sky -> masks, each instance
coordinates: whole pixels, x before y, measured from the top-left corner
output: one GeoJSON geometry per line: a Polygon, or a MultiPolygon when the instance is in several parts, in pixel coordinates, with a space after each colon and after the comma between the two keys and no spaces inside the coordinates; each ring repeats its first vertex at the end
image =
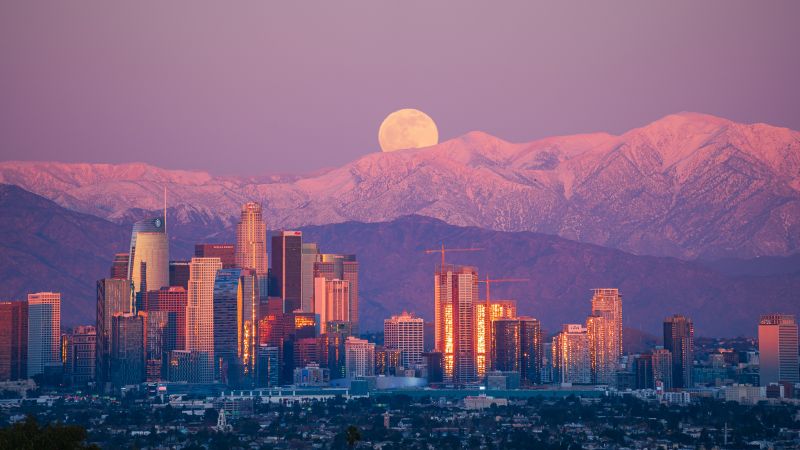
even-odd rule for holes
{"type": "Polygon", "coordinates": [[[557,2],[345,1],[134,2],[6,0],[0,3],[0,160],[54,160],[72,162],[144,162],[168,168],[201,170],[227,175],[304,173],[341,165],[379,149],[377,134],[382,119],[394,110],[410,107],[422,110],[436,120],[441,141],[478,129],[517,143],[549,136],[600,131],[620,133],[674,112],[697,111],[744,122],[763,122],[800,130],[800,25],[800,1],[557,2]]]}

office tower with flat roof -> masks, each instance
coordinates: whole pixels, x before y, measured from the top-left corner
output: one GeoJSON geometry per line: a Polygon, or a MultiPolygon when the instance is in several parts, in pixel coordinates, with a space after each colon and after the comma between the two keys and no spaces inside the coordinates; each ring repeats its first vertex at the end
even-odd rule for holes
{"type": "Polygon", "coordinates": [[[135,294],[149,290],[154,290],[169,286],[169,249],[164,220],[161,216],[136,222],[133,227],[129,254],[128,277],[132,282],[135,294]]]}
{"type": "Polygon", "coordinates": [[[443,353],[444,382],[459,384],[472,383],[477,382],[475,334],[474,306],[478,300],[478,275],[475,267],[446,265],[438,268],[435,274],[435,332],[436,349],[443,353]]]}
{"type": "Polygon", "coordinates": [[[593,383],[610,384],[615,381],[618,363],[622,354],[623,331],[622,318],[622,297],[617,288],[595,288],[591,301],[591,313],[587,325],[590,341],[590,355],[592,362],[592,369],[593,383]]]}
{"type": "Polygon", "coordinates": [[[521,340],[520,321],[512,318],[500,318],[492,322],[493,327],[492,360],[492,366],[495,370],[505,372],[521,372],[521,366],[520,355],[522,347],[521,340]]]}
{"type": "Polygon", "coordinates": [[[169,351],[175,349],[170,347],[170,339],[172,338],[174,323],[174,315],[172,323],[170,320],[170,313],[166,311],[153,310],[140,313],[144,316],[145,336],[145,379],[149,382],[157,382],[165,379],[165,360],[169,351]]]}
{"type": "Polygon", "coordinates": [[[794,315],[784,314],[761,315],[758,332],[760,378],[760,386],[767,386],[771,383],[800,383],[800,370],[798,366],[798,326],[794,315]]]}
{"type": "Polygon", "coordinates": [[[319,259],[319,246],[315,243],[302,243],[301,258],[301,309],[305,312],[310,312],[314,311],[314,293],[315,289],[314,278],[314,265],[319,259]]]}
{"type": "Polygon", "coordinates": [[[222,264],[224,269],[231,269],[236,267],[236,261],[235,248],[234,244],[228,243],[218,243],[214,244],[206,243],[195,244],[195,249],[194,256],[203,258],[216,257],[220,258],[222,264]]]}
{"type": "Polygon", "coordinates": [[[384,320],[384,346],[388,349],[396,349],[402,351],[400,363],[401,367],[406,368],[413,368],[422,363],[422,356],[424,340],[424,322],[422,318],[415,317],[404,311],[401,315],[397,315],[384,320]]]}
{"type": "Polygon", "coordinates": [[[41,292],[28,295],[28,345],[27,352],[28,356],[27,373],[28,378],[45,373],[45,368],[61,365],[61,300],[60,293],[48,292],[41,292]]]}
{"type": "Polygon", "coordinates": [[[118,388],[124,386],[142,383],[145,379],[145,313],[140,314],[126,313],[117,313],[112,317],[111,338],[111,361],[110,366],[111,382],[118,388]]]}
{"type": "Polygon", "coordinates": [[[262,210],[261,205],[255,202],[248,202],[242,206],[240,220],[237,225],[236,232],[235,263],[238,268],[255,270],[257,275],[264,276],[268,274],[268,266],[266,226],[262,216],[262,210]]]}
{"type": "Polygon", "coordinates": [[[541,325],[540,320],[530,317],[523,316],[518,318],[520,322],[520,375],[522,384],[542,384],[542,370],[544,349],[541,325]]]}
{"type": "MultiPolygon", "coordinates": [[[[634,389],[654,389],[653,360],[653,356],[650,352],[645,354],[635,355],[634,357],[632,366],[634,379],[634,389]]],[[[671,361],[668,368],[671,373],[671,361]]]]}
{"type": "Polygon", "coordinates": [[[168,325],[164,339],[164,352],[167,353],[173,350],[186,350],[186,312],[188,300],[188,295],[187,290],[179,286],[173,286],[168,288],[162,288],[156,291],[148,291],[146,298],[146,311],[150,312],[157,311],[162,311],[167,313],[168,325]]]}
{"type": "Polygon", "coordinates": [[[273,387],[279,385],[280,372],[279,359],[279,348],[275,346],[263,345],[259,345],[257,352],[256,377],[256,385],[259,387],[273,387]]]}
{"type": "Polygon", "coordinates": [[[188,290],[188,282],[190,274],[190,265],[189,261],[183,260],[175,260],[169,262],[169,286],[181,287],[188,290]]]}
{"type": "Polygon", "coordinates": [[[191,259],[187,307],[186,344],[187,350],[197,353],[197,363],[194,368],[198,382],[203,383],[211,383],[214,378],[214,292],[216,274],[223,267],[219,258],[196,258],[191,259]]]}
{"type": "Polygon", "coordinates": [[[694,356],[694,328],[692,320],[687,317],[679,315],[675,315],[665,319],[663,328],[664,348],[671,352],[673,369],[672,376],[672,387],[685,389],[693,387],[692,373],[694,356]]]}
{"type": "Polygon", "coordinates": [[[552,348],[553,376],[555,383],[587,384],[591,382],[591,367],[589,349],[589,342],[587,330],[582,324],[564,324],[561,331],[553,339],[552,348]]]}
{"type": "Polygon", "coordinates": [[[65,372],[71,385],[76,386],[86,385],[90,382],[95,380],[96,372],[96,327],[88,325],[83,325],[75,328],[69,336],[66,351],[65,372]]]}
{"type": "Polygon", "coordinates": [[[587,319],[586,325],[589,342],[589,347],[591,370],[592,384],[613,384],[616,377],[618,358],[615,358],[614,348],[614,322],[604,315],[590,315],[587,319]]]}
{"type": "Polygon", "coordinates": [[[110,270],[110,278],[119,279],[126,279],[128,276],[128,267],[130,254],[126,253],[116,253],[110,270]]]}
{"type": "Polygon", "coordinates": [[[285,313],[293,312],[301,309],[302,273],[302,231],[281,231],[272,237],[272,276],[275,283],[276,294],[283,300],[285,313]]]}
{"type": "Polygon", "coordinates": [[[492,358],[492,341],[493,321],[502,318],[512,318],[516,317],[516,302],[513,300],[489,300],[489,314],[487,314],[487,301],[480,301],[475,304],[475,310],[474,314],[475,320],[476,368],[478,378],[484,377],[487,371],[491,370],[492,358]]]}
{"type": "Polygon", "coordinates": [[[255,381],[255,376],[258,341],[259,308],[261,295],[260,290],[261,284],[260,279],[254,270],[242,270],[239,283],[240,289],[239,300],[237,310],[237,364],[239,371],[240,381],[252,386],[255,381]]]}
{"type": "Polygon", "coordinates": [[[133,313],[133,287],[131,281],[127,279],[107,278],[96,281],[96,321],[95,325],[96,333],[96,357],[95,370],[97,383],[102,389],[106,388],[105,383],[110,382],[110,362],[112,317],[117,313],[133,313]]]}
{"type": "Polygon", "coordinates": [[[337,279],[347,281],[349,288],[349,320],[352,325],[351,329],[353,334],[357,334],[359,330],[359,316],[358,312],[359,298],[359,264],[355,255],[351,254],[320,254],[317,261],[314,265],[314,278],[323,277],[329,280],[337,279]]]}
{"type": "Polygon", "coordinates": [[[327,279],[323,277],[318,277],[314,279],[315,288],[314,307],[312,312],[319,316],[321,326],[331,321],[339,321],[350,322],[350,285],[348,281],[339,279],[327,279]]]}
{"type": "Polygon", "coordinates": [[[240,297],[240,279],[243,269],[222,269],[217,272],[214,284],[213,305],[213,330],[215,365],[215,371],[216,379],[224,383],[228,383],[232,373],[236,373],[236,363],[239,332],[238,321],[238,312],[240,297]]]}
{"type": "Polygon", "coordinates": [[[652,379],[649,384],[651,388],[661,387],[665,390],[669,390],[673,388],[673,354],[668,350],[663,348],[659,348],[652,351],[651,358],[652,379]]]}
{"type": "Polygon", "coordinates": [[[346,339],[345,343],[346,373],[347,377],[352,379],[358,377],[373,376],[375,364],[375,344],[363,339],[356,338],[351,336],[346,339]]]}
{"type": "Polygon", "coordinates": [[[27,378],[28,316],[28,306],[27,301],[5,301],[0,303],[0,324],[4,324],[0,329],[0,381],[18,380],[27,378]]]}

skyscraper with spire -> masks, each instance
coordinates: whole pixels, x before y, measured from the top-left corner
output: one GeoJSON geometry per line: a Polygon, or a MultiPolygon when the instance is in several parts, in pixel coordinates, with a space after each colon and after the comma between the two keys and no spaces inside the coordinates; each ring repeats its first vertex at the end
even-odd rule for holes
{"type": "Polygon", "coordinates": [[[236,229],[236,239],[235,258],[236,266],[243,269],[250,269],[254,270],[258,276],[266,276],[268,269],[268,263],[266,237],[266,225],[262,216],[262,208],[260,204],[255,202],[248,202],[242,206],[241,213],[241,217],[236,229]]]}
{"type": "Polygon", "coordinates": [[[133,284],[134,293],[137,294],[169,286],[169,252],[165,221],[163,216],[137,221],[133,226],[129,253],[128,278],[133,284]]]}

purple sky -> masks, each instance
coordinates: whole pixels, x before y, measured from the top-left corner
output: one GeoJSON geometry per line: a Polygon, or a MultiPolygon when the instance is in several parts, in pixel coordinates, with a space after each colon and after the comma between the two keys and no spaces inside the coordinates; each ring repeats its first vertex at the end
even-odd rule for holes
{"type": "Polygon", "coordinates": [[[679,110],[704,112],[746,122],[766,122],[800,130],[800,2],[705,1],[701,2],[484,2],[468,7],[445,1],[196,2],[0,1],[0,158],[100,162],[142,161],[170,168],[203,169],[222,174],[305,172],[338,165],[378,149],[377,129],[385,115],[404,106],[426,111],[438,123],[441,140],[478,129],[516,142],[553,135],[595,131],[621,132],[679,110]]]}

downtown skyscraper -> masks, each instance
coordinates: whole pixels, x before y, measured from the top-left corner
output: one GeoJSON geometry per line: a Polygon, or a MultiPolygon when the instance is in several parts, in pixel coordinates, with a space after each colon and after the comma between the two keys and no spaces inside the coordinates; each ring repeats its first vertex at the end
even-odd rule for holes
{"type": "Polygon", "coordinates": [[[129,279],[121,278],[107,278],[96,281],[96,350],[95,355],[96,359],[95,368],[96,379],[100,388],[105,389],[105,383],[110,382],[110,363],[112,328],[112,317],[116,314],[133,312],[133,285],[129,279]]]}
{"type": "Polygon", "coordinates": [[[592,373],[592,382],[599,384],[613,384],[622,352],[622,298],[617,289],[605,288],[593,289],[593,296],[591,300],[591,314],[587,320],[587,327],[592,373]]]}
{"type": "Polygon", "coordinates": [[[27,374],[29,378],[39,374],[43,374],[48,367],[60,366],[62,361],[61,354],[61,298],[59,293],[49,292],[28,294],[28,347],[27,351],[28,357],[27,374]]]}
{"type": "Polygon", "coordinates": [[[266,225],[262,216],[262,209],[261,205],[255,202],[248,202],[242,206],[240,220],[237,225],[236,232],[235,263],[237,267],[244,269],[250,269],[255,270],[257,275],[262,276],[266,276],[268,272],[268,262],[266,236],[266,225]]]}
{"type": "Polygon", "coordinates": [[[0,347],[0,381],[27,379],[28,324],[28,301],[7,301],[0,303],[0,347]]]}
{"type": "Polygon", "coordinates": [[[223,267],[219,258],[195,258],[190,261],[190,274],[186,315],[186,349],[194,354],[196,364],[193,368],[195,373],[193,378],[202,383],[211,383],[214,378],[214,291],[216,273],[223,267]]]}
{"type": "Polygon", "coordinates": [[[664,348],[670,352],[672,356],[672,388],[689,388],[693,387],[693,379],[692,372],[694,357],[694,327],[691,319],[681,315],[675,315],[665,319],[663,326],[663,330],[664,348]]]}
{"type": "Polygon", "coordinates": [[[438,267],[435,276],[434,296],[435,328],[435,347],[443,356],[444,382],[458,384],[475,383],[477,379],[474,307],[478,300],[478,276],[476,267],[445,265],[438,267]]]}
{"type": "Polygon", "coordinates": [[[288,313],[301,310],[302,302],[302,231],[282,231],[272,236],[272,280],[275,284],[273,293],[282,299],[284,312],[288,313]]]}
{"type": "Polygon", "coordinates": [[[133,284],[134,294],[169,286],[169,249],[165,223],[163,216],[139,221],[134,224],[132,232],[129,255],[128,278],[133,284]]]}
{"type": "Polygon", "coordinates": [[[758,328],[758,340],[760,371],[760,386],[766,386],[770,383],[776,383],[783,382],[796,383],[800,382],[800,370],[798,364],[798,325],[794,315],[782,314],[771,314],[761,316],[758,328]]]}
{"type": "Polygon", "coordinates": [[[591,364],[587,328],[580,324],[564,324],[561,332],[553,338],[552,349],[553,379],[557,383],[591,384],[591,364]]]}
{"type": "MultiPolygon", "coordinates": [[[[319,285],[317,279],[321,277],[327,280],[340,280],[346,282],[349,298],[347,320],[351,325],[351,331],[354,335],[358,335],[359,325],[359,316],[358,312],[359,304],[359,264],[354,254],[318,254],[317,260],[314,264],[314,299],[315,311],[318,311],[316,297],[317,293],[316,289],[319,285]]],[[[327,318],[328,321],[341,319],[327,318]]],[[[344,287],[344,284],[339,283],[339,286],[344,287]]]]}
{"type": "Polygon", "coordinates": [[[424,322],[422,318],[415,317],[405,312],[400,315],[396,315],[384,320],[384,346],[388,349],[401,350],[400,363],[403,368],[413,368],[422,362],[422,357],[424,337],[424,322]]]}

